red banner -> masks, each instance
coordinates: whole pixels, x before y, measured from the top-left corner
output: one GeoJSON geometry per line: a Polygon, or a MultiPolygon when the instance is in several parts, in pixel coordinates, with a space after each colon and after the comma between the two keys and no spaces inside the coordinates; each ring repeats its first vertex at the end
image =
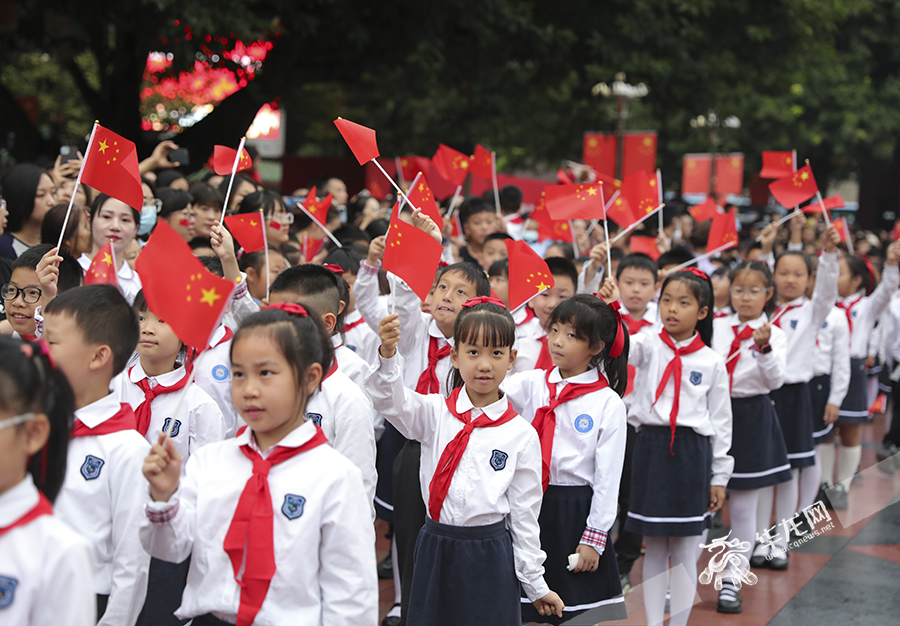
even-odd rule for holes
{"type": "Polygon", "coordinates": [[[683,158],[682,183],[682,194],[708,194],[710,186],[711,164],[711,155],[703,153],[701,154],[685,154],[683,158]]]}

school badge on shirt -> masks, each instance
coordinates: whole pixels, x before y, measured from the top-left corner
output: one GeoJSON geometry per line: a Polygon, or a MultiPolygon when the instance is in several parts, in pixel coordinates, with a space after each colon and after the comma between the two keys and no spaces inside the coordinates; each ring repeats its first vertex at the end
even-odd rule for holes
{"type": "Polygon", "coordinates": [[[307,413],[307,419],[313,422],[316,426],[321,427],[323,416],[317,413],[307,413]]]}
{"type": "Polygon", "coordinates": [[[88,454],[80,470],[81,473],[85,480],[92,480],[98,478],[100,474],[102,466],[106,463],[104,460],[88,454]]]}
{"type": "Polygon", "coordinates": [[[702,373],[697,371],[691,371],[689,380],[692,384],[696,386],[702,382],[702,373]]]}
{"type": "Polygon", "coordinates": [[[282,509],[282,513],[290,520],[296,519],[302,516],[304,509],[305,501],[305,497],[291,494],[286,494],[282,509]]]}
{"type": "Polygon", "coordinates": [[[226,381],[229,375],[229,369],[224,365],[219,364],[213,367],[212,371],[212,375],[215,380],[221,382],[226,381]]]}
{"type": "Polygon", "coordinates": [[[577,432],[584,434],[585,433],[590,432],[593,426],[593,421],[592,417],[586,414],[579,414],[575,419],[574,425],[577,432]]]}
{"type": "Polygon", "coordinates": [[[5,608],[12,604],[18,582],[16,579],[10,577],[0,576],[0,609],[5,608]]]}
{"type": "Polygon", "coordinates": [[[490,462],[491,467],[496,471],[504,470],[508,458],[508,454],[499,450],[493,450],[492,456],[490,462]]]}

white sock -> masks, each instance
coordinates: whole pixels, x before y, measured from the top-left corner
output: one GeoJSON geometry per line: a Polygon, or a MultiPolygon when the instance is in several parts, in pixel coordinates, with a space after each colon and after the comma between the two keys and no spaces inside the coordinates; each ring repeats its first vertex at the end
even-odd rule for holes
{"type": "Polygon", "coordinates": [[[792,519],[797,511],[798,495],[798,480],[799,470],[792,468],[792,479],[787,482],[778,484],[776,490],[775,507],[776,527],[777,537],[775,541],[776,545],[783,549],[787,547],[787,529],[782,522],[792,519]]]}
{"type": "Polygon", "coordinates": [[[830,486],[834,484],[835,446],[834,441],[823,443],[819,446],[819,454],[821,459],[822,471],[822,483],[830,486]]]}
{"type": "Polygon", "coordinates": [[[838,481],[849,491],[851,481],[859,465],[861,458],[861,445],[849,447],[843,445],[838,453],[838,481]]]}
{"type": "Polygon", "coordinates": [[[729,539],[738,538],[741,542],[745,542],[751,547],[742,553],[748,560],[752,555],[752,547],[755,543],[757,527],[757,512],[759,497],[761,489],[755,490],[732,490],[728,501],[732,531],[729,539]]]}
{"type": "MultiPolygon", "coordinates": [[[[395,592],[394,604],[398,605],[401,603],[402,589],[399,571],[399,560],[397,550],[396,539],[392,538],[391,544],[392,564],[393,581],[395,592]]],[[[400,607],[397,605],[395,614],[393,608],[389,615],[400,617],[400,607]]]]}
{"type": "Polygon", "coordinates": [[[756,532],[768,530],[772,527],[772,518],[775,496],[774,485],[757,490],[759,494],[758,499],[756,518],[756,532]]]}
{"type": "Polygon", "coordinates": [[[664,609],[669,576],[667,575],[669,554],[668,538],[662,537],[645,537],[644,542],[645,548],[642,572],[642,583],[645,608],[648,626],[662,626],[664,618],[664,609]]]}
{"type": "Polygon", "coordinates": [[[706,545],[709,533],[709,529],[705,529],[699,537],[697,543],[697,555],[696,560],[699,560],[702,556],[706,549],[699,546],[705,544],[706,545]]]}
{"type": "Polygon", "coordinates": [[[822,464],[819,452],[821,446],[816,446],[815,465],[805,468],[800,471],[799,489],[799,510],[803,510],[810,506],[814,503],[820,487],[822,474],[822,464]]]}
{"type": "Polygon", "coordinates": [[[670,619],[669,626],[686,626],[690,615],[696,593],[698,579],[697,574],[696,544],[701,543],[698,536],[691,537],[674,537],[668,538],[672,572],[670,579],[671,594],[670,607],[670,619]],[[684,566],[683,570],[678,566],[684,566]]]}

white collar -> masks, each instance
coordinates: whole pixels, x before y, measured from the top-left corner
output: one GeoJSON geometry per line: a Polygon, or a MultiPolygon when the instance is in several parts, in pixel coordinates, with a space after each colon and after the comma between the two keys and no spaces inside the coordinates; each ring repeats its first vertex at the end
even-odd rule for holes
{"type": "Polygon", "coordinates": [[[786,307],[794,307],[802,305],[809,301],[805,295],[801,295],[801,296],[797,298],[786,303],[781,303],[775,308],[786,307]]]}
{"type": "MultiPolygon", "coordinates": [[[[745,324],[753,329],[757,329],[764,325],[769,321],[767,315],[764,311],[759,317],[749,321],[745,324]]],[[[738,313],[733,313],[723,319],[733,327],[738,326],[740,330],[744,323],[740,321],[738,313]]]]}
{"type": "Polygon", "coordinates": [[[839,298],[839,301],[845,304],[849,304],[852,303],[858,299],[861,301],[865,296],[865,290],[861,290],[848,297],[844,298],[839,298]]]}
{"type": "Polygon", "coordinates": [[[352,311],[347,313],[344,320],[345,324],[349,324],[354,322],[362,318],[362,315],[357,308],[352,311]]]}
{"type": "Polygon", "coordinates": [[[339,333],[331,336],[331,341],[334,348],[336,349],[342,346],[343,346],[343,341],[339,333]]]}
{"type": "Polygon", "coordinates": [[[316,433],[316,428],[314,423],[308,420],[289,433],[280,441],[265,451],[260,450],[254,437],[252,437],[252,430],[248,426],[241,434],[237,435],[236,440],[239,445],[249,445],[249,447],[265,458],[277,447],[297,448],[308,442],[316,433]]]}
{"type": "Polygon", "coordinates": [[[644,314],[639,320],[633,316],[624,304],[623,307],[630,317],[636,321],[645,321],[653,323],[656,318],[658,318],[658,306],[655,302],[651,301],[647,303],[644,314]]]}
{"type": "Polygon", "coordinates": [[[481,412],[488,416],[490,420],[494,421],[500,418],[508,409],[508,400],[504,397],[500,398],[499,400],[485,407],[474,407],[465,387],[463,387],[458,396],[456,404],[456,411],[461,414],[473,409],[481,412]]]}
{"type": "Polygon", "coordinates": [[[226,328],[224,324],[220,323],[217,327],[213,332],[208,345],[209,349],[215,347],[224,337],[226,333],[226,328]]]}
{"type": "Polygon", "coordinates": [[[562,382],[580,384],[588,384],[596,382],[599,380],[599,371],[595,368],[590,368],[585,372],[581,374],[565,379],[562,378],[558,367],[554,367],[551,371],[548,380],[548,382],[556,384],[562,382]]]}
{"type": "Polygon", "coordinates": [[[140,359],[138,360],[128,373],[129,380],[136,384],[140,381],[146,378],[150,380],[152,386],[161,385],[170,386],[180,381],[186,374],[184,366],[181,366],[171,371],[155,377],[148,376],[144,371],[141,364],[140,359]]]}
{"type": "Polygon", "coordinates": [[[0,496],[0,527],[6,527],[17,521],[32,509],[39,502],[39,494],[30,474],[26,474],[25,478],[0,496]]]}
{"type": "Polygon", "coordinates": [[[93,429],[107,420],[117,413],[121,408],[121,404],[116,393],[111,392],[99,400],[75,411],[75,417],[89,428],[93,429]]]}
{"type": "Polygon", "coordinates": [[[512,314],[513,319],[516,326],[521,325],[526,320],[527,316],[525,309],[527,305],[524,305],[517,308],[512,314]]]}
{"type": "Polygon", "coordinates": [[[453,338],[446,338],[437,326],[436,321],[432,318],[429,323],[427,328],[429,336],[439,339],[439,345],[442,345],[441,341],[445,342],[452,346],[453,346],[453,338]]]}

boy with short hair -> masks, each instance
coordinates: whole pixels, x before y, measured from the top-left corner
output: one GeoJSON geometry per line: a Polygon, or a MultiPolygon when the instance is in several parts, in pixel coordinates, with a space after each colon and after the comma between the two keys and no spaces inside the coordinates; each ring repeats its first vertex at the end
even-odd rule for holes
{"type": "Polygon", "coordinates": [[[41,303],[43,296],[43,288],[37,272],[38,266],[45,254],[53,248],[49,243],[30,248],[21,254],[13,263],[13,270],[8,284],[1,295],[4,301],[6,314],[6,320],[13,332],[12,337],[19,337],[34,342],[41,333],[36,332],[35,311],[41,303]]]}
{"type": "Polygon", "coordinates": [[[354,250],[345,248],[332,251],[325,259],[325,263],[340,266],[344,273],[342,277],[346,284],[348,289],[346,306],[344,312],[343,335],[345,344],[367,363],[372,364],[377,358],[377,350],[380,344],[380,339],[377,332],[373,331],[356,306],[356,299],[353,289],[363,256],[354,250]]]}
{"type": "Polygon", "coordinates": [[[103,626],[133,626],[145,600],[149,558],[141,547],[138,532],[143,516],[143,503],[146,484],[142,475],[143,461],[151,447],[135,429],[137,421],[131,408],[110,391],[112,379],[123,371],[137,344],[140,330],[136,315],[123,296],[112,285],[91,285],[66,291],[48,303],[44,312],[44,334],[54,361],[67,377],[74,392],[76,409],[73,437],[69,444],[66,478],[55,504],[55,514],[87,539],[93,545],[94,585],[98,598],[99,624],[103,626]]]}
{"type": "Polygon", "coordinates": [[[508,256],[505,240],[513,240],[507,233],[499,232],[494,232],[486,237],[482,246],[482,250],[479,256],[480,265],[487,273],[493,263],[499,260],[506,259],[508,256]]]}
{"type": "Polygon", "coordinates": [[[472,197],[467,199],[459,207],[459,217],[461,226],[467,245],[459,249],[459,256],[461,260],[475,265],[480,266],[478,259],[482,252],[484,243],[489,235],[500,230],[495,207],[480,197],[472,197]]]}

